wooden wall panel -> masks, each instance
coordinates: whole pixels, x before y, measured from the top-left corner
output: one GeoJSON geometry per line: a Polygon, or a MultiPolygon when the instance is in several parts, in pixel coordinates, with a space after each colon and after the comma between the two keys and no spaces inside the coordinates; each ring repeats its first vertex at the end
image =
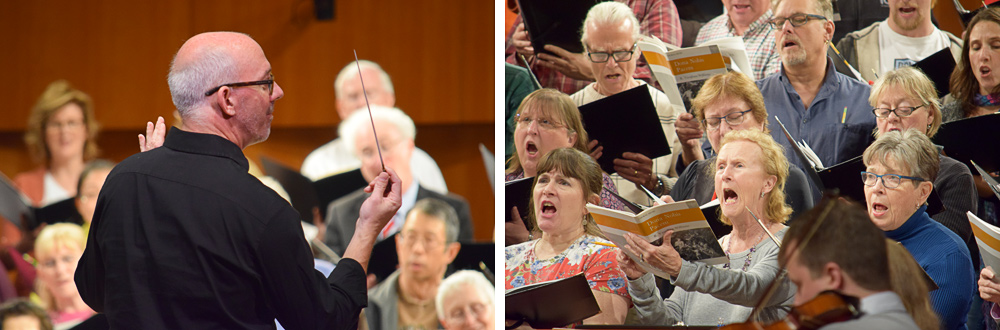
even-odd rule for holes
{"type": "Polygon", "coordinates": [[[297,169],[308,152],[334,138],[337,122],[333,82],[340,69],[353,60],[353,48],[361,58],[379,62],[393,78],[398,106],[410,115],[418,125],[417,145],[436,158],[451,191],[468,198],[476,223],[476,239],[492,240],[494,202],[476,145],[482,143],[494,149],[494,117],[493,4],[481,1],[408,1],[402,0],[356,1],[335,0],[335,19],[323,22],[315,21],[311,0],[276,0],[270,1],[204,0],[154,1],[99,0],[93,1],[50,0],[42,1],[0,1],[0,61],[6,64],[4,79],[0,79],[0,93],[5,101],[0,122],[0,172],[10,176],[37,166],[28,157],[22,138],[29,111],[40,93],[53,80],[66,79],[92,96],[103,130],[99,139],[103,158],[120,161],[137,150],[136,136],[147,121],[158,115],[170,118],[173,109],[165,79],[172,56],[187,38],[203,31],[228,30],[248,33],[261,44],[286,95],[276,103],[271,139],[245,150],[252,160],[266,155],[297,169]]]}

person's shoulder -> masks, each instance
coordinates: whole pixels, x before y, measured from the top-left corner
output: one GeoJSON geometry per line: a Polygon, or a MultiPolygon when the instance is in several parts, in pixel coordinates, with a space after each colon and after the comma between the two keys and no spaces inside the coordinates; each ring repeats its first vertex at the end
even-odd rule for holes
{"type": "Polygon", "coordinates": [[[570,99],[578,106],[582,106],[583,105],[597,100],[601,98],[601,94],[597,93],[595,88],[596,82],[592,82],[583,88],[574,93],[570,95],[570,99]]]}
{"type": "Polygon", "coordinates": [[[399,270],[396,270],[384,280],[368,290],[370,299],[378,303],[384,303],[395,296],[398,286],[399,270]]]}
{"type": "Polygon", "coordinates": [[[939,168],[940,166],[939,176],[944,175],[958,175],[967,174],[971,176],[971,172],[965,164],[953,158],[943,155],[939,155],[939,168]]]}

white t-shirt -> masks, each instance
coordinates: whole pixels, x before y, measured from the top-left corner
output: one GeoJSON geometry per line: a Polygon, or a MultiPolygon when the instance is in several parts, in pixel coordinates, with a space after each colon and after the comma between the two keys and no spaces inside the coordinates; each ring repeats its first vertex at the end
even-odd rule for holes
{"type": "Polygon", "coordinates": [[[880,61],[879,74],[905,66],[909,66],[949,46],[950,41],[947,35],[936,27],[932,33],[924,37],[918,37],[914,38],[901,35],[892,30],[887,22],[882,22],[878,27],[879,31],[880,61]]]}

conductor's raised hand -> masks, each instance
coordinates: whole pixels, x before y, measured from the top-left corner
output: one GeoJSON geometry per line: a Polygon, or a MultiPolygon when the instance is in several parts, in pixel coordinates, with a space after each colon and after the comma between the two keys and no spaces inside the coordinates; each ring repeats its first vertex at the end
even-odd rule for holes
{"type": "Polygon", "coordinates": [[[573,53],[555,45],[545,45],[545,50],[549,51],[555,54],[541,53],[537,55],[540,65],[560,72],[568,77],[578,80],[583,80],[592,81],[594,80],[590,62],[583,53],[573,53]]]}
{"type": "Polygon", "coordinates": [[[628,245],[622,248],[628,249],[632,253],[638,256],[647,263],[656,268],[661,270],[674,277],[678,276],[682,264],[682,260],[676,250],[672,247],[671,238],[674,230],[668,230],[663,237],[663,243],[659,246],[651,244],[644,239],[632,233],[626,233],[625,238],[628,245]]]}
{"type": "Polygon", "coordinates": [[[357,230],[364,230],[376,236],[399,209],[401,205],[401,180],[393,169],[387,168],[385,172],[379,174],[364,190],[366,193],[370,193],[369,197],[365,199],[361,207],[357,226],[357,230]],[[384,193],[389,189],[388,194],[384,193]]]}
{"type": "Polygon", "coordinates": [[[166,133],[166,127],[162,116],[158,116],[156,123],[151,122],[147,122],[145,135],[139,134],[138,136],[140,152],[145,152],[162,146],[164,142],[166,133]]]}

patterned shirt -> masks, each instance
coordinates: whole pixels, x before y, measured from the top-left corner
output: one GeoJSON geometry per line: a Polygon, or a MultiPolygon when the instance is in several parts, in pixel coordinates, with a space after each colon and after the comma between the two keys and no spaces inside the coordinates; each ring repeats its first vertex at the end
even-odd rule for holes
{"type": "MultiPolygon", "coordinates": [[[[672,0],[616,0],[629,6],[633,11],[640,24],[640,34],[647,36],[654,36],[667,43],[680,46],[682,41],[682,31],[677,10],[672,0]]],[[[572,94],[588,85],[590,81],[577,80],[570,78],[555,70],[549,69],[538,64],[532,58],[525,58],[532,64],[530,69],[537,77],[543,87],[557,89],[567,94],[572,94]]],[[[505,54],[507,63],[523,66],[511,41],[511,37],[515,28],[523,22],[519,15],[512,28],[508,33],[505,54]]],[[[651,72],[644,59],[639,58],[633,77],[647,81],[651,81],[651,72]]]]}
{"type": "MultiPolygon", "coordinates": [[[[753,71],[755,80],[760,80],[774,73],[778,73],[781,67],[781,62],[779,54],[775,47],[775,41],[772,32],[773,28],[767,22],[772,16],[772,11],[768,10],[759,18],[750,24],[742,37],[745,45],[747,54],[753,71]]],[[[695,41],[695,45],[700,45],[709,41],[726,37],[738,36],[730,23],[729,15],[723,14],[707,22],[700,30],[695,41]]]]}
{"type": "MultiPolygon", "coordinates": [[[[618,191],[611,177],[605,173],[602,173],[602,178],[603,188],[600,193],[601,202],[601,206],[607,208],[624,211],[628,210],[622,201],[615,197],[614,197],[612,193],[617,194],[618,191]]],[[[524,174],[522,170],[517,172],[506,174],[505,178],[505,182],[524,178],[524,174]]]]}
{"type": "Polygon", "coordinates": [[[627,281],[624,273],[619,269],[616,257],[617,248],[594,244],[593,242],[611,243],[605,239],[585,234],[572,243],[568,248],[552,258],[539,260],[534,252],[535,244],[540,240],[534,240],[511,246],[505,247],[505,291],[531,284],[570,277],[583,272],[591,288],[596,291],[616,294],[630,299],[627,288],[627,281]]]}

